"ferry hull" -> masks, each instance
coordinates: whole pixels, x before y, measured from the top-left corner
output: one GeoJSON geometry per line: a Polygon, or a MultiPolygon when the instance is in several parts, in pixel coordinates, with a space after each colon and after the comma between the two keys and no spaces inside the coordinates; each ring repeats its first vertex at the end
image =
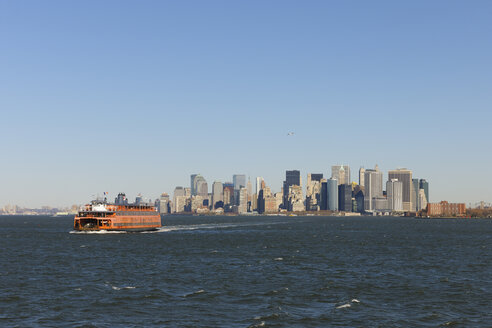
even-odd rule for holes
{"type": "Polygon", "coordinates": [[[158,230],[161,226],[157,226],[156,227],[152,227],[132,228],[127,228],[109,229],[89,228],[73,228],[77,231],[116,231],[135,232],[154,231],[158,230]]]}

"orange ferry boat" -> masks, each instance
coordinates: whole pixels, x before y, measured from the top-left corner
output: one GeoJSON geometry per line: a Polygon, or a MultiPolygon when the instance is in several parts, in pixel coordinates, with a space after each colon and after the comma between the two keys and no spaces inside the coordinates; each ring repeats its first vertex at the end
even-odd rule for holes
{"type": "Polygon", "coordinates": [[[116,199],[114,204],[110,204],[105,201],[94,201],[82,207],[74,219],[74,229],[80,231],[96,231],[100,230],[117,231],[142,231],[155,230],[161,227],[161,218],[159,213],[155,207],[138,201],[134,204],[128,204],[125,194],[120,193],[116,199]]]}

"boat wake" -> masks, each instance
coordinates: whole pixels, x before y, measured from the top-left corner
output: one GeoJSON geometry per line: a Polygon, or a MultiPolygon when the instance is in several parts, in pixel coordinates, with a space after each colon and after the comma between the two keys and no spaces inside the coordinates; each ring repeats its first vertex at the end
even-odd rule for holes
{"type": "Polygon", "coordinates": [[[219,229],[234,228],[243,227],[258,226],[280,224],[285,222],[266,222],[264,223],[234,223],[212,224],[207,224],[187,225],[165,226],[153,231],[146,231],[141,233],[159,233],[166,232],[183,231],[198,230],[219,229]]]}

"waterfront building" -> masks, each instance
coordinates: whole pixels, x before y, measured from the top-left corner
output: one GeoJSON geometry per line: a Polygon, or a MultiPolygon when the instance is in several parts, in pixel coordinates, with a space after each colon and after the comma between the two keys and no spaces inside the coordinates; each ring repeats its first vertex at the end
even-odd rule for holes
{"type": "Polygon", "coordinates": [[[350,184],[350,167],[347,165],[336,165],[332,166],[332,178],[337,180],[338,181],[338,185],[346,184],[350,184]]]}
{"type": "Polygon", "coordinates": [[[415,198],[414,185],[412,179],[412,171],[404,168],[399,168],[399,169],[388,171],[388,180],[395,179],[403,183],[403,191],[402,195],[403,201],[403,211],[408,212],[416,210],[415,202],[415,198]]]}
{"type": "Polygon", "coordinates": [[[465,203],[449,203],[446,201],[442,201],[439,203],[427,203],[427,215],[432,216],[462,216],[466,214],[466,207],[465,203]]]}
{"type": "Polygon", "coordinates": [[[184,196],[189,197],[187,198],[191,198],[191,188],[185,187],[184,190],[184,196]]]}
{"type": "Polygon", "coordinates": [[[333,211],[337,211],[338,209],[338,182],[335,178],[331,178],[327,180],[327,196],[326,200],[327,204],[327,210],[333,211]]]}
{"type": "Polygon", "coordinates": [[[168,214],[170,211],[170,206],[169,208],[170,203],[170,199],[169,194],[165,193],[162,193],[159,200],[159,208],[160,214],[168,214]]]}
{"type": "Polygon", "coordinates": [[[359,186],[364,187],[365,184],[364,183],[365,181],[364,180],[365,168],[361,167],[359,171],[359,186]]]}
{"type": "Polygon", "coordinates": [[[390,211],[388,207],[388,201],[386,197],[382,196],[378,197],[373,197],[372,200],[372,210],[378,212],[383,212],[390,211]]]}
{"type": "Polygon", "coordinates": [[[216,204],[220,202],[224,203],[224,191],[223,184],[219,181],[214,181],[213,185],[212,186],[212,206],[215,210],[216,206],[216,204]]]}
{"type": "Polygon", "coordinates": [[[395,179],[386,182],[386,188],[388,204],[388,209],[394,212],[403,212],[403,183],[395,179]]]}
{"type": "Polygon", "coordinates": [[[365,202],[364,207],[365,211],[371,211],[375,210],[373,198],[382,197],[383,195],[383,173],[380,171],[378,165],[373,169],[366,169],[364,175],[364,184],[365,182],[364,191],[364,200],[365,202]]]}
{"type": "Polygon", "coordinates": [[[289,188],[292,186],[298,186],[302,187],[301,182],[300,171],[298,170],[287,170],[286,173],[286,179],[283,183],[283,207],[288,210],[289,204],[289,188]]]}
{"type": "Polygon", "coordinates": [[[339,203],[338,207],[339,211],[351,212],[352,210],[352,189],[351,185],[347,184],[341,184],[343,185],[338,185],[338,203],[339,203]]]}

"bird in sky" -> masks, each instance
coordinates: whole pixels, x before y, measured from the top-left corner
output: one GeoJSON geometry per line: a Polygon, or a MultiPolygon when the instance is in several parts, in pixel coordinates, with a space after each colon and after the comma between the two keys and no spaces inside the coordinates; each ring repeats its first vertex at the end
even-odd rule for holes
{"type": "Polygon", "coordinates": [[[294,134],[294,132],[288,132],[287,136],[293,136],[294,134]]]}

